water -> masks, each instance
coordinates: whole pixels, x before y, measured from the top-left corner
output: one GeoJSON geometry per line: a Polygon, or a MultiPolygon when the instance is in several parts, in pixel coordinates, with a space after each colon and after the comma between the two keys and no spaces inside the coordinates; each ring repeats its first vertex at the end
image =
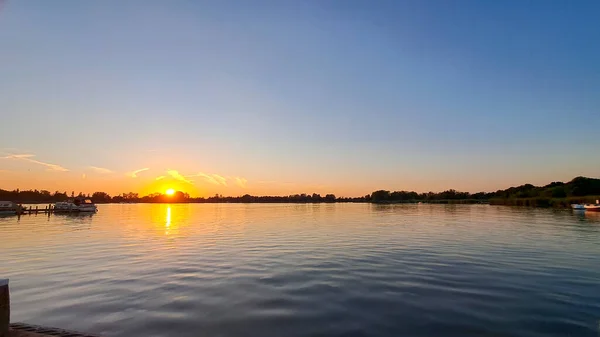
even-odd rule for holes
{"type": "Polygon", "coordinates": [[[402,205],[334,204],[308,205],[265,204],[99,205],[99,213],[91,216],[44,215],[0,218],[0,277],[11,278],[12,320],[115,336],[526,336],[598,336],[600,313],[600,216],[560,211],[474,205],[402,205]]]}

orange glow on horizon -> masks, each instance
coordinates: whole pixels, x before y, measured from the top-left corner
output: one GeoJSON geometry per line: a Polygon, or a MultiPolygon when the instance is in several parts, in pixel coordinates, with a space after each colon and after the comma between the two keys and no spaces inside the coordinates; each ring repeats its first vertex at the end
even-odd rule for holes
{"type": "Polygon", "coordinates": [[[139,181],[140,184],[138,185],[136,190],[140,193],[141,196],[145,195],[149,195],[159,193],[165,195],[172,196],[166,192],[171,189],[175,192],[179,191],[190,194],[191,196],[195,196],[202,195],[201,190],[197,187],[191,184],[180,181],[173,179],[167,178],[157,180],[153,180],[139,181]]]}

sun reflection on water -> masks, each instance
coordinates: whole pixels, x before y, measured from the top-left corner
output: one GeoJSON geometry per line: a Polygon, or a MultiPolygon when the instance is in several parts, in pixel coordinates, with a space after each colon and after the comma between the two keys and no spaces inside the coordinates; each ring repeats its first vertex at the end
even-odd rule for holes
{"type": "Polygon", "coordinates": [[[171,207],[172,206],[168,205],[166,210],[165,229],[165,235],[169,235],[169,231],[171,224],[171,207]]]}

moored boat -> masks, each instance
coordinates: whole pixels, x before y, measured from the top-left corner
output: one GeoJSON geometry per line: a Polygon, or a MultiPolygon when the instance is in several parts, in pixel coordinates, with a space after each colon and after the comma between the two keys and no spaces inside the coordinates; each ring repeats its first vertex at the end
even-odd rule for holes
{"type": "Polygon", "coordinates": [[[91,200],[87,198],[78,197],[71,200],[64,202],[59,202],[55,203],[54,210],[55,213],[66,212],[97,212],[97,207],[91,200]]]}
{"type": "Polygon", "coordinates": [[[588,211],[593,211],[600,212],[600,200],[596,200],[596,204],[588,204],[584,205],[585,210],[588,211]]]}
{"type": "Polygon", "coordinates": [[[11,201],[0,201],[0,215],[19,215],[24,213],[25,208],[19,204],[16,203],[11,201]]]}
{"type": "Polygon", "coordinates": [[[594,204],[571,204],[572,209],[575,210],[589,211],[596,212],[600,212],[600,200],[596,200],[596,203],[594,204]]]}

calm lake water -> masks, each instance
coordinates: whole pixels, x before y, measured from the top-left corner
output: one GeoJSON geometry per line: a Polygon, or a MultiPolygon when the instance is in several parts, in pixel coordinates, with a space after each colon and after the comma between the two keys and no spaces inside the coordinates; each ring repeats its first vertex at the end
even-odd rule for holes
{"type": "Polygon", "coordinates": [[[301,205],[291,204],[236,204],[140,205],[99,205],[99,213],[89,216],[38,215],[0,218],[0,277],[10,277],[13,320],[115,336],[461,336],[597,336],[600,322],[600,215],[541,209],[530,209],[480,205],[396,205],[342,204],[301,205]]]}

